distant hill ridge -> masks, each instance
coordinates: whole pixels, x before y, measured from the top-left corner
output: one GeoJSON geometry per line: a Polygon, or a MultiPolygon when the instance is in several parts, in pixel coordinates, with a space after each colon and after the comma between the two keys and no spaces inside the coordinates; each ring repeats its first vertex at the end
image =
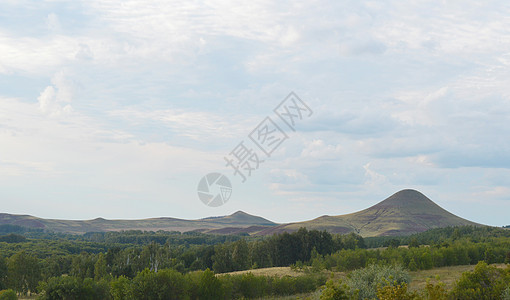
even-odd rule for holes
{"type": "Polygon", "coordinates": [[[333,233],[345,233],[354,232],[365,237],[378,236],[406,235],[425,231],[433,228],[468,225],[484,226],[459,217],[445,210],[421,193],[415,190],[407,189],[398,192],[384,200],[364,210],[350,214],[334,216],[322,216],[312,220],[287,224],[277,224],[262,217],[251,215],[241,211],[225,216],[211,217],[195,220],[189,220],[166,217],[137,220],[109,220],[102,218],[98,218],[91,220],[60,220],[39,218],[27,215],[16,215],[0,213],[0,224],[9,224],[60,232],[79,233],[105,231],[138,230],[195,231],[218,234],[234,234],[245,233],[261,235],[270,235],[276,233],[297,231],[301,226],[310,229],[326,230],[333,233]]]}
{"type": "Polygon", "coordinates": [[[205,232],[228,227],[247,228],[255,226],[261,230],[272,226],[276,226],[277,224],[264,218],[252,215],[239,211],[231,215],[218,217],[213,217],[196,220],[189,220],[166,217],[144,219],[138,220],[110,220],[102,218],[97,218],[90,220],[65,220],[47,219],[39,218],[28,215],[17,215],[0,213],[0,224],[9,224],[35,228],[39,228],[51,231],[73,233],[77,233],[110,231],[131,230],[140,230],[155,231],[159,230],[174,231],[201,231],[205,232]]]}

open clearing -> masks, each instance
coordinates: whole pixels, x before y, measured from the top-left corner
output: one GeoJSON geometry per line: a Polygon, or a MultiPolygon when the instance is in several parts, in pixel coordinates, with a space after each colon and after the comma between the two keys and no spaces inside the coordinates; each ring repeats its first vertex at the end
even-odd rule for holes
{"type": "MultiPolygon", "coordinates": [[[[460,277],[463,272],[472,271],[476,265],[463,265],[461,266],[455,266],[436,268],[428,270],[422,270],[413,272],[409,272],[411,279],[409,287],[410,290],[419,290],[425,287],[427,280],[431,280],[431,282],[436,282],[436,276],[441,281],[445,283],[447,289],[451,289],[453,285],[460,277]]],[[[289,267],[275,267],[273,268],[265,268],[241,271],[226,273],[224,274],[238,275],[252,272],[251,273],[255,275],[274,276],[300,276],[305,274],[305,272],[293,270],[289,267]]],[[[349,272],[340,272],[322,271],[322,273],[330,277],[332,273],[335,279],[345,278],[349,272]]],[[[505,268],[506,264],[495,264],[496,267],[505,268]]]]}

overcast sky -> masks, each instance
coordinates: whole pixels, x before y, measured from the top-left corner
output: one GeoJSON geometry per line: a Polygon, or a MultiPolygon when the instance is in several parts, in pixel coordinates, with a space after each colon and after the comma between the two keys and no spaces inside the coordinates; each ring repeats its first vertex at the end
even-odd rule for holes
{"type": "Polygon", "coordinates": [[[0,8],[0,212],[69,219],[170,217],[193,218],[228,214],[241,210],[279,222],[299,221],[323,215],[340,215],[366,208],[405,188],[416,188],[444,208],[460,216],[481,223],[500,226],[510,224],[510,4],[506,1],[221,1],[44,1],[1,0],[0,8]],[[278,120],[272,110],[293,90],[314,112],[296,123],[295,132],[279,123],[288,136],[270,157],[259,157],[264,160],[245,182],[227,166],[224,158],[242,141],[251,148],[249,134],[266,116],[278,120]],[[217,171],[231,178],[233,195],[225,205],[214,208],[204,205],[197,196],[197,184],[203,175],[217,171]]]}

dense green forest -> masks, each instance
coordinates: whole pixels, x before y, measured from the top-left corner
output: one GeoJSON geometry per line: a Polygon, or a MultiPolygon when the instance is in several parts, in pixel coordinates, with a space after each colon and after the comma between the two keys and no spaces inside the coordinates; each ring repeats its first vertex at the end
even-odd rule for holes
{"type": "MultiPolygon", "coordinates": [[[[481,260],[489,264],[510,262],[510,231],[501,228],[481,227],[462,227],[435,229],[423,233],[402,237],[363,238],[355,234],[335,235],[322,231],[301,229],[293,233],[286,233],[265,237],[255,237],[244,235],[210,235],[193,232],[188,233],[135,231],[90,233],[79,235],[52,233],[10,225],[0,225],[0,290],[11,289],[19,294],[36,293],[43,299],[206,299],[209,294],[211,299],[253,298],[271,295],[289,295],[314,291],[323,286],[324,293],[343,293],[351,297],[359,297],[360,288],[347,289],[330,281],[327,285],[324,270],[335,271],[371,270],[373,266],[391,266],[408,271],[424,270],[436,267],[476,264],[481,260]],[[302,270],[305,275],[297,277],[279,277],[256,276],[250,274],[214,276],[215,274],[243,270],[290,265],[295,270],[302,270]]],[[[387,283],[393,288],[404,286],[405,280],[387,283]]],[[[510,275],[502,274],[502,288],[508,285],[510,275]]],[[[389,294],[396,289],[386,289],[389,294]]],[[[376,294],[376,289],[372,288],[372,295],[376,294]]]]}

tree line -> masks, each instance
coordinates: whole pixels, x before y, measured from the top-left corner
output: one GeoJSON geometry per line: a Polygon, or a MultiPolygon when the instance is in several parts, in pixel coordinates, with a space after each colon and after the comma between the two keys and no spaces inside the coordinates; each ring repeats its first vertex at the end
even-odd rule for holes
{"type": "Polygon", "coordinates": [[[268,267],[291,266],[298,268],[312,267],[317,270],[325,269],[339,271],[354,270],[376,264],[399,264],[411,270],[429,269],[435,267],[470,264],[475,264],[479,261],[490,263],[510,262],[510,230],[481,228],[469,226],[436,230],[408,237],[394,238],[364,239],[356,234],[336,235],[323,231],[301,229],[293,233],[284,233],[262,238],[228,237],[206,236],[196,233],[188,235],[160,232],[129,232],[112,234],[117,243],[97,240],[111,235],[93,234],[77,237],[50,233],[30,232],[0,236],[0,290],[10,288],[22,294],[37,290],[40,281],[51,287],[50,283],[67,284],[67,279],[99,291],[103,280],[109,284],[118,280],[134,283],[136,277],[143,273],[156,274],[163,270],[171,270],[184,276],[191,273],[208,269],[219,273],[268,267]],[[137,237],[166,236],[166,242],[162,244],[150,239],[148,244],[140,245],[137,237]],[[204,244],[186,243],[187,237],[203,239],[204,244]],[[389,246],[386,248],[366,249],[368,243],[389,246]],[[133,244],[119,243],[124,233],[133,244]],[[168,241],[169,236],[180,241],[174,244],[168,241]],[[406,242],[408,247],[398,247],[406,242]],[[40,238],[33,238],[34,234],[40,238]]]}
{"type": "Polygon", "coordinates": [[[297,277],[283,276],[285,277],[257,276],[250,273],[239,275],[229,275],[217,276],[210,270],[191,272],[184,274],[171,269],[162,269],[157,272],[145,269],[132,278],[122,276],[115,278],[107,278],[95,279],[70,276],[49,278],[46,282],[42,282],[39,287],[40,299],[63,299],[62,294],[69,299],[131,299],[135,300],[172,299],[235,299],[258,298],[268,296],[279,296],[310,292],[314,291],[326,282],[325,276],[311,274],[297,277]]]}

